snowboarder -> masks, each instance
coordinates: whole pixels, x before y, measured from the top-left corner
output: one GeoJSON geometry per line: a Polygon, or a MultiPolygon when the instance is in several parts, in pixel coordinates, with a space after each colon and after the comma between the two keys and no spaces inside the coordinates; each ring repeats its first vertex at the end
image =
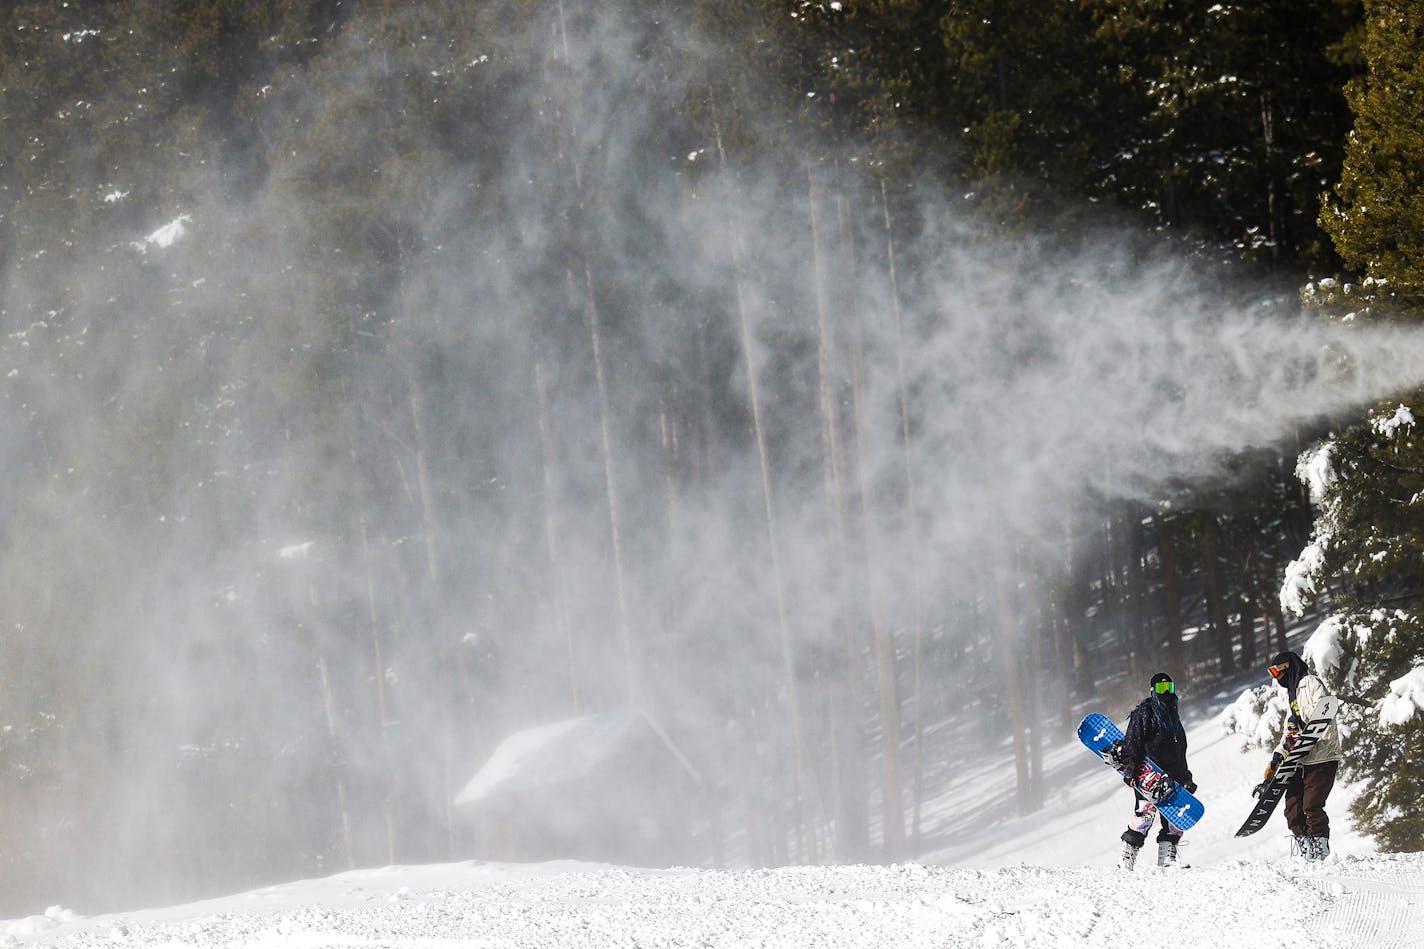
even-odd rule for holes
{"type": "MultiPolygon", "coordinates": [[[[1308,860],[1324,860],[1329,854],[1329,819],[1324,806],[1335,782],[1342,753],[1337,725],[1333,721],[1305,759],[1301,771],[1287,783],[1284,798],[1284,815],[1294,838],[1294,849],[1308,860]]],[[[1294,651],[1282,651],[1273,658],[1268,670],[1277,685],[1287,690],[1289,708],[1282,736],[1274,751],[1263,782],[1253,789],[1253,794],[1260,795],[1293,744],[1300,729],[1311,720],[1313,710],[1328,693],[1323,681],[1311,674],[1304,660],[1294,651]]]]}
{"type": "MultiPolygon", "coordinates": [[[[1148,695],[1130,712],[1120,754],[1121,759],[1128,767],[1128,775],[1136,774],[1145,758],[1150,758],[1163,769],[1172,780],[1194,793],[1197,789],[1186,760],[1187,738],[1180,719],[1174,681],[1170,675],[1160,672],[1151,677],[1148,695]]],[[[1122,867],[1131,870],[1158,814],[1156,804],[1134,789],[1135,798],[1134,815],[1121,838],[1124,843],[1122,867]]],[[[1182,833],[1162,817],[1158,838],[1158,867],[1176,866],[1182,833]]]]}

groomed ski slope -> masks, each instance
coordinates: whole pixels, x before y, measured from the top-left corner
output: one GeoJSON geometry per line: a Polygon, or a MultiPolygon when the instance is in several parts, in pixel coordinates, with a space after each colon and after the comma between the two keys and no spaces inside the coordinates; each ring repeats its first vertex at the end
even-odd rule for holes
{"type": "MultiPolygon", "coordinates": [[[[1051,743],[1043,763],[1055,791],[1042,811],[1025,818],[994,817],[1012,804],[1001,754],[981,755],[982,765],[959,770],[944,801],[926,812],[925,831],[953,842],[915,864],[727,871],[634,869],[562,863],[527,866],[469,863],[356,871],[183,906],[88,918],[67,907],[0,924],[0,946],[200,947],[206,949],[349,947],[523,949],[694,947],[825,947],[1113,947],[1140,945],[1267,949],[1424,947],[1424,854],[1384,855],[1349,827],[1344,812],[1352,789],[1340,787],[1333,798],[1335,856],[1321,866],[1292,860],[1279,814],[1259,835],[1238,841],[1232,835],[1245,817],[1266,753],[1240,753],[1238,740],[1223,736],[1215,715],[1240,689],[1207,697],[1183,695],[1195,773],[1208,813],[1182,850],[1191,869],[1120,871],[1115,865],[1131,797],[1070,735],[1051,743]]],[[[1120,721],[1127,709],[1103,709],[1120,721]]],[[[1151,843],[1141,862],[1152,864],[1151,843]]]]}
{"type": "Polygon", "coordinates": [[[1286,861],[1239,860],[1191,870],[1125,873],[1101,866],[970,869],[912,865],[732,871],[650,871],[565,865],[518,867],[469,864],[359,871],[176,908],[89,919],[65,920],[66,913],[9,924],[8,945],[147,947],[301,947],[479,947],[485,949],[574,949],[578,947],[825,947],[1116,947],[1142,945],[1311,949],[1424,945],[1424,855],[1347,857],[1323,867],[1305,868],[1286,861]]]}

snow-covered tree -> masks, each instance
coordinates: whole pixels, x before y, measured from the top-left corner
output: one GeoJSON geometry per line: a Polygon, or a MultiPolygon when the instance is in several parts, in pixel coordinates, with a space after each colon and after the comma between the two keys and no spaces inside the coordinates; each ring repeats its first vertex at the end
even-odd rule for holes
{"type": "Polygon", "coordinates": [[[1417,564],[1424,542],[1420,509],[1424,484],[1424,458],[1412,409],[1402,404],[1302,455],[1299,472],[1310,484],[1319,512],[1311,542],[1290,566],[1281,596],[1284,609],[1298,614],[1314,601],[1327,598],[1331,612],[1309,640],[1304,657],[1333,690],[1354,703],[1341,714],[1351,736],[1345,765],[1350,776],[1364,780],[1365,787],[1352,812],[1385,849],[1417,849],[1424,840],[1424,825],[1414,808],[1424,748],[1424,629],[1420,622],[1421,593],[1417,564]]]}
{"type": "MultiPolygon", "coordinates": [[[[1424,408],[1424,392],[1379,404],[1366,419],[1302,455],[1298,474],[1310,487],[1319,512],[1311,541],[1288,571],[1281,595],[1285,609],[1300,614],[1312,600],[1323,602],[1331,612],[1310,640],[1307,658],[1335,691],[1358,702],[1345,716],[1353,725],[1346,761],[1348,772],[1365,786],[1352,811],[1364,829],[1390,850],[1424,847],[1424,822],[1417,810],[1418,783],[1424,771],[1424,580],[1418,568],[1424,549],[1424,447],[1418,419],[1424,408]]],[[[1346,321],[1417,321],[1424,296],[1424,247],[1413,237],[1424,210],[1424,193],[1419,176],[1424,147],[1419,122],[1400,119],[1417,115],[1424,74],[1416,53],[1424,2],[1367,1],[1363,50],[1369,72],[1346,91],[1355,117],[1341,178],[1320,219],[1347,265],[1365,278],[1357,282],[1320,281],[1306,288],[1306,301],[1346,321]]]]}

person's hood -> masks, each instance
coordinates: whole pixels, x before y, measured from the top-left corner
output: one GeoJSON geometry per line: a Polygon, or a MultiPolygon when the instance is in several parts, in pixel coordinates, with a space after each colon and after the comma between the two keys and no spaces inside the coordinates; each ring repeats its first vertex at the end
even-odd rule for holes
{"type": "Polygon", "coordinates": [[[1281,685],[1293,696],[1302,678],[1310,673],[1304,660],[1296,653],[1292,651],[1282,651],[1272,658],[1270,665],[1275,666],[1283,664],[1288,666],[1287,671],[1275,680],[1281,685]]]}

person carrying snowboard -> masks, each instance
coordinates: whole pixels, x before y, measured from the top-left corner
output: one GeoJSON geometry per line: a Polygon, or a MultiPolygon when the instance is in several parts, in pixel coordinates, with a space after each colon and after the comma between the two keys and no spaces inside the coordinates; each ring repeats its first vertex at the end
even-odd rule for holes
{"type": "MultiPolygon", "coordinates": [[[[1329,821],[1325,804],[1335,782],[1343,751],[1336,722],[1332,722],[1303,761],[1303,768],[1287,783],[1284,798],[1284,815],[1294,838],[1295,850],[1309,860],[1324,860],[1329,854],[1329,821]]],[[[1271,780],[1278,766],[1292,747],[1301,728],[1312,719],[1314,709],[1329,694],[1322,680],[1310,673],[1304,660],[1293,651],[1282,651],[1273,658],[1268,670],[1276,684],[1287,691],[1289,707],[1282,736],[1274,751],[1263,781],[1252,790],[1259,797],[1271,780]]]]}
{"type": "MultiPolygon", "coordinates": [[[[1194,793],[1197,788],[1187,763],[1187,739],[1180,719],[1174,681],[1170,675],[1160,672],[1151,677],[1149,694],[1130,712],[1120,751],[1120,760],[1128,767],[1127,776],[1136,775],[1146,758],[1150,758],[1165,771],[1170,778],[1194,793]]],[[[1121,837],[1124,843],[1122,867],[1131,870],[1158,814],[1157,805],[1134,788],[1135,801],[1134,815],[1121,837]]],[[[1159,867],[1176,866],[1182,833],[1161,816],[1161,826],[1157,836],[1159,867]]],[[[1125,782],[1131,784],[1131,777],[1125,777],[1125,782]]]]}

